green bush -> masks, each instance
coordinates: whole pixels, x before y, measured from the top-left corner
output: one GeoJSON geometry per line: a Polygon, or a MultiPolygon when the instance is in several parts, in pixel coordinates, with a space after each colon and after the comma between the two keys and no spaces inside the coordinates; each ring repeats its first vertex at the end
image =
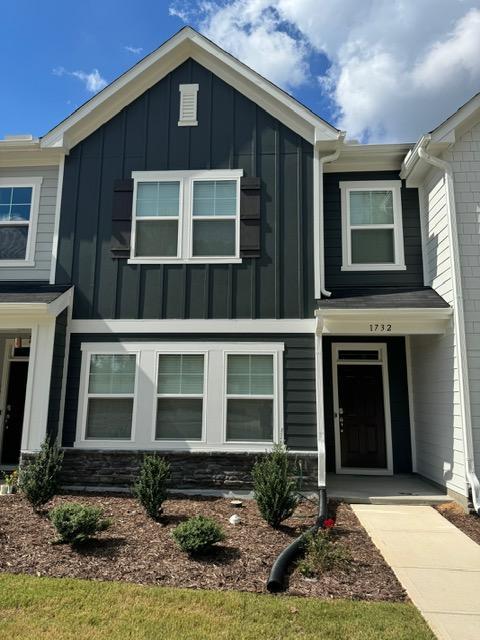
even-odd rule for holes
{"type": "Polygon", "coordinates": [[[216,521],[211,518],[201,516],[197,516],[191,518],[180,524],[173,530],[172,535],[179,547],[184,551],[191,554],[196,554],[208,552],[215,543],[225,540],[225,535],[221,527],[216,521]]]}
{"type": "Polygon", "coordinates": [[[133,488],[133,492],[144,508],[147,514],[154,520],[158,520],[162,512],[162,505],[167,496],[167,482],[170,476],[170,463],[163,458],[153,454],[145,455],[140,471],[138,479],[133,488]]]}
{"type": "Polygon", "coordinates": [[[352,560],[349,550],[342,544],[333,540],[330,529],[320,529],[316,534],[310,533],[306,534],[305,539],[305,557],[298,564],[298,568],[301,574],[307,577],[314,577],[319,574],[325,572],[335,569],[344,570],[348,569],[352,560]]]}
{"type": "Polygon", "coordinates": [[[68,503],[57,506],[49,512],[49,517],[57,532],[59,542],[68,543],[72,545],[83,542],[97,533],[105,530],[111,525],[111,521],[103,517],[102,510],[97,507],[84,505],[77,503],[68,503]]]}
{"type": "Polygon", "coordinates": [[[294,477],[294,467],[289,461],[285,447],[276,444],[273,450],[262,459],[256,462],[252,471],[254,494],[260,512],[265,521],[274,528],[278,527],[280,523],[292,515],[298,503],[297,491],[298,484],[294,477]]]}
{"type": "Polygon", "coordinates": [[[40,451],[33,459],[20,469],[18,485],[20,489],[33,507],[38,508],[46,503],[56,494],[58,487],[58,479],[62,464],[63,458],[63,452],[61,452],[56,441],[47,438],[41,447],[40,451]]]}

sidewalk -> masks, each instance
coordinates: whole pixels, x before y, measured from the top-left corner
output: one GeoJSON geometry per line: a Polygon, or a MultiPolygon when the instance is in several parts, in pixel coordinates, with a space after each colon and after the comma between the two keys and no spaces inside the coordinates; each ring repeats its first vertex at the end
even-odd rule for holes
{"type": "Polygon", "coordinates": [[[385,559],[390,565],[411,599],[421,612],[439,639],[444,640],[480,640],[480,547],[433,509],[427,506],[375,505],[354,504],[352,508],[385,559]]]}

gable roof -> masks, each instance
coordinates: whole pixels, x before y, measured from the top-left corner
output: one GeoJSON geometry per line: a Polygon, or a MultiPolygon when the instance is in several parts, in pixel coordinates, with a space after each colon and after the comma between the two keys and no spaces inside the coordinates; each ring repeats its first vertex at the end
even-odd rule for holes
{"type": "Polygon", "coordinates": [[[197,61],[309,142],[332,143],[339,137],[340,131],[315,114],[291,96],[190,27],[184,27],[171,38],[115,80],[46,134],[41,141],[41,147],[61,147],[71,148],[119,112],[148,89],[189,58],[197,61]]]}
{"type": "Polygon", "coordinates": [[[451,115],[434,129],[430,133],[432,142],[447,142],[451,143],[463,133],[470,123],[480,118],[480,91],[460,107],[451,115]]]}

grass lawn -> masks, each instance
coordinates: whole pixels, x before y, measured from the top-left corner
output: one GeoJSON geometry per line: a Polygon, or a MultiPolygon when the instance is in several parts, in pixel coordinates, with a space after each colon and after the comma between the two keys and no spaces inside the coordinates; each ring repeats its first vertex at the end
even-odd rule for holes
{"type": "Polygon", "coordinates": [[[73,640],[124,639],[213,640],[270,640],[346,640],[432,640],[433,636],[417,610],[412,605],[401,603],[371,603],[336,600],[327,601],[294,597],[278,597],[236,592],[221,592],[152,587],[122,583],[33,577],[22,575],[0,574],[0,638],[30,640],[73,640]]]}

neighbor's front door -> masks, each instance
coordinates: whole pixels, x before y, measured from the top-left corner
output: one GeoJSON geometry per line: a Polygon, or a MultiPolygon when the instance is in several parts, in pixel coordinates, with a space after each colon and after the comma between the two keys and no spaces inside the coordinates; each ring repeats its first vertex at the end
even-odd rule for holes
{"type": "Polygon", "coordinates": [[[382,366],[375,364],[338,364],[338,395],[341,459],[341,468],[374,469],[387,468],[386,437],[382,366]]]}
{"type": "Polygon", "coordinates": [[[28,361],[16,361],[12,360],[10,363],[10,368],[6,402],[5,406],[3,436],[1,451],[1,464],[18,464],[20,453],[23,422],[27,379],[28,371],[28,361]]]}

